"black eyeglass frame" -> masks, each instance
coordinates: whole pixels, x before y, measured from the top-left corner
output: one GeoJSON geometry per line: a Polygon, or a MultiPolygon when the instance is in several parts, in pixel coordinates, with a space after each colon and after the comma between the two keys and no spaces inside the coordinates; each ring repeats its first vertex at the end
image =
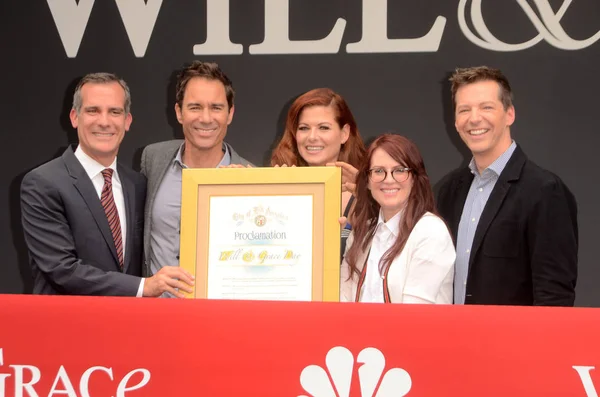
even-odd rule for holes
{"type": "Polygon", "coordinates": [[[385,181],[387,178],[388,173],[390,173],[394,181],[401,183],[407,180],[411,170],[413,169],[406,167],[398,167],[391,170],[387,170],[381,167],[375,167],[368,170],[368,178],[374,182],[379,183],[385,181]],[[385,176],[379,180],[373,177],[373,171],[383,171],[385,176]],[[400,171],[401,175],[403,176],[403,180],[398,180],[394,175],[395,171],[400,171]]]}

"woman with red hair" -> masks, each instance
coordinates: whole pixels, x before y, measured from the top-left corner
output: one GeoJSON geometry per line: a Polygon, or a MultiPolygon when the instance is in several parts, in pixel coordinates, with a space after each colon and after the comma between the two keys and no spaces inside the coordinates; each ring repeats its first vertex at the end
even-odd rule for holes
{"type": "MultiPolygon", "coordinates": [[[[342,200],[342,211],[344,216],[348,217],[353,201],[352,193],[348,189],[354,185],[357,169],[365,154],[365,146],[360,136],[356,122],[345,100],[338,94],[327,88],[318,88],[307,92],[296,99],[291,106],[288,112],[284,133],[280,141],[272,153],[271,166],[319,166],[334,165],[342,167],[342,181],[343,185],[342,200]]],[[[342,233],[342,248],[350,228],[348,224],[342,233]]]]}
{"type": "Polygon", "coordinates": [[[416,145],[406,138],[398,135],[386,134],[377,138],[370,146],[365,160],[358,171],[356,182],[356,205],[353,216],[353,229],[347,241],[346,254],[342,263],[340,297],[341,301],[371,302],[451,304],[453,300],[453,286],[455,251],[449,231],[445,223],[436,213],[433,194],[423,160],[416,145]]]}

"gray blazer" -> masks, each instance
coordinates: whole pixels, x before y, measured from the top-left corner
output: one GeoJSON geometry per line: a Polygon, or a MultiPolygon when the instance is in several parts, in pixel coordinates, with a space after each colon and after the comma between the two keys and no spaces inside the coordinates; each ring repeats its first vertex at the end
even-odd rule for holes
{"type": "MultiPolygon", "coordinates": [[[[141,161],[141,173],[147,177],[147,193],[144,217],[145,218],[144,227],[144,261],[143,272],[144,276],[151,276],[149,261],[150,232],[152,217],[151,211],[160,185],[166,173],[169,166],[175,157],[181,145],[185,141],[181,140],[170,140],[149,145],[143,150],[141,161]]],[[[231,164],[252,165],[250,162],[243,158],[228,144],[224,142],[222,144],[228,148],[231,158],[231,164]]]]}

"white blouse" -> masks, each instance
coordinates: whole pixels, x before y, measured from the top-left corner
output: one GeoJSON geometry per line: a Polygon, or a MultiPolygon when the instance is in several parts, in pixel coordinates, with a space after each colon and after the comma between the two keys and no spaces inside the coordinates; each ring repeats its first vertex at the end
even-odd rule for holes
{"type": "Polygon", "coordinates": [[[393,244],[397,238],[402,211],[399,212],[387,222],[384,221],[381,210],[367,261],[367,266],[365,280],[362,287],[362,291],[360,297],[360,302],[377,302],[384,303],[384,298],[382,276],[379,268],[380,261],[385,253],[393,244]]]}
{"type": "MultiPolygon", "coordinates": [[[[440,218],[427,212],[416,224],[400,254],[392,261],[387,276],[387,281],[391,302],[396,303],[442,303],[451,304],[453,300],[453,286],[455,250],[448,228],[440,218]]],[[[379,261],[383,255],[396,241],[399,230],[399,222],[402,215],[398,214],[385,223],[380,213],[376,232],[370,247],[358,257],[357,267],[361,272],[366,259],[367,268],[365,278],[359,300],[363,302],[384,302],[384,281],[379,271],[379,261]]],[[[343,259],[341,271],[340,301],[356,301],[359,274],[354,273],[349,280],[350,270],[348,263],[343,259]]],[[[346,254],[352,245],[354,236],[351,232],[346,247],[346,254]]]]}

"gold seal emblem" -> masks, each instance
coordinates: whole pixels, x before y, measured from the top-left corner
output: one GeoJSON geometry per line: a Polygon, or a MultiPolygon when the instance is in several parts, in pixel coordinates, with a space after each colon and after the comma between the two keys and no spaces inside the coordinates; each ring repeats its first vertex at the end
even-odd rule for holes
{"type": "Polygon", "coordinates": [[[265,216],[263,215],[257,215],[254,220],[256,225],[260,227],[261,227],[265,225],[267,220],[265,216]]]}

